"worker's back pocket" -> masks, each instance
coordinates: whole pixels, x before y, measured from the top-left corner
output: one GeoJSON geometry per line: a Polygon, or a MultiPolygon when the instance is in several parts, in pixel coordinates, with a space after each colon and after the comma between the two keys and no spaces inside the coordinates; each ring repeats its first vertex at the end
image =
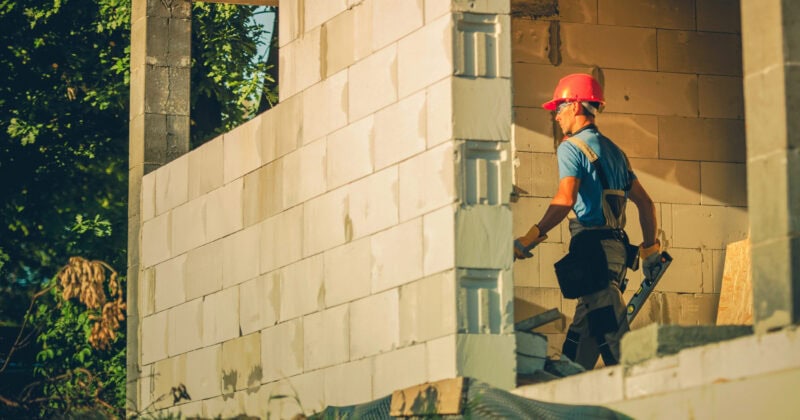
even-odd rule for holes
{"type": "Polygon", "coordinates": [[[600,230],[588,230],[580,233],[571,239],[569,253],[563,258],[554,264],[556,274],[560,289],[565,298],[572,299],[591,294],[608,287],[611,280],[606,256],[600,240],[608,238],[608,232],[600,230]]]}

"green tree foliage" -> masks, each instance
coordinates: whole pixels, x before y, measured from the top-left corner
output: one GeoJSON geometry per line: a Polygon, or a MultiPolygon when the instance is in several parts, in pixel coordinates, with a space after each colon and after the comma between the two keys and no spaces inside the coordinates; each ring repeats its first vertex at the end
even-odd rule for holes
{"type": "MultiPolygon", "coordinates": [[[[0,0],[0,180],[0,325],[18,325],[34,293],[46,286],[49,278],[69,256],[78,255],[104,261],[123,272],[126,265],[127,232],[130,0],[0,0]]],[[[254,59],[264,28],[254,24],[252,17],[264,9],[218,4],[193,3],[192,64],[192,142],[195,146],[251,118],[265,98],[276,99],[275,89],[260,92],[261,86],[275,86],[264,59],[254,59]]],[[[87,313],[72,304],[49,297],[50,311],[41,309],[33,319],[40,334],[39,378],[54,378],[81,367],[104,382],[104,400],[119,408],[124,396],[124,340],[120,340],[109,350],[89,352],[85,335],[87,313]]],[[[46,388],[46,392],[69,394],[77,402],[76,389],[68,386],[46,388]]],[[[0,364],[8,351],[0,342],[0,364]]]]}
{"type": "MultiPolygon", "coordinates": [[[[130,0],[102,0],[90,2],[75,0],[0,1],[0,84],[0,198],[0,321],[18,318],[31,289],[58,266],[57,260],[70,255],[85,255],[106,261],[116,267],[125,267],[126,225],[130,18],[130,0]],[[92,220],[109,222],[110,237],[76,240],[75,233],[65,228],[92,220]]],[[[253,115],[260,99],[258,94],[267,70],[265,60],[253,60],[265,29],[252,23],[256,8],[218,4],[193,3],[192,143],[196,145],[243,122],[253,115]]]]}

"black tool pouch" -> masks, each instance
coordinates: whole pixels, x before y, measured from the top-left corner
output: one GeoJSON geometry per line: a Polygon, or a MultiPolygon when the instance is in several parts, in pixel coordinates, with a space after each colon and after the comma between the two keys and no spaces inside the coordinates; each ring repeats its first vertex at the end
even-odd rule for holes
{"type": "Polygon", "coordinates": [[[586,230],[573,237],[570,244],[569,253],[563,258],[554,264],[556,275],[561,291],[565,298],[573,299],[599,291],[607,287],[610,283],[607,260],[602,246],[601,241],[613,237],[610,230],[586,230]]]}
{"type": "Polygon", "coordinates": [[[634,271],[638,270],[639,266],[639,255],[640,247],[632,245],[628,242],[626,242],[626,266],[634,271]]]}

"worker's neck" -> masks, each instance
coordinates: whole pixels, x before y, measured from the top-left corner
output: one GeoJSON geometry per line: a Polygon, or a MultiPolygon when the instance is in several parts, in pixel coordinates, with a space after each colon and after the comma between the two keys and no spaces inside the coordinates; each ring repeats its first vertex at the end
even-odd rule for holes
{"type": "Polygon", "coordinates": [[[588,126],[594,123],[593,119],[588,118],[583,115],[577,115],[571,130],[567,133],[569,136],[573,135],[588,126]]]}

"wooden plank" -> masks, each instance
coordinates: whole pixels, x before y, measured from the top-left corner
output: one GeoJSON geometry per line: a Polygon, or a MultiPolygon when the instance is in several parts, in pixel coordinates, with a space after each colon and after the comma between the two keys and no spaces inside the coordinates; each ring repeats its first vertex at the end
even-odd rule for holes
{"type": "Polygon", "coordinates": [[[277,7],[279,4],[279,0],[205,0],[202,2],[213,3],[219,3],[240,5],[263,6],[273,6],[277,7]]]}
{"type": "Polygon", "coordinates": [[[515,331],[529,331],[533,329],[559,319],[561,318],[561,313],[557,308],[553,308],[516,323],[515,324],[515,331]]]}
{"type": "Polygon", "coordinates": [[[753,304],[751,261],[751,245],[749,239],[727,244],[720,296],[717,314],[717,325],[753,325],[753,304]]]}
{"type": "Polygon", "coordinates": [[[401,417],[436,414],[441,415],[458,415],[462,413],[464,396],[466,392],[465,378],[459,377],[415,386],[393,392],[390,407],[390,415],[394,417],[401,417]]]}

